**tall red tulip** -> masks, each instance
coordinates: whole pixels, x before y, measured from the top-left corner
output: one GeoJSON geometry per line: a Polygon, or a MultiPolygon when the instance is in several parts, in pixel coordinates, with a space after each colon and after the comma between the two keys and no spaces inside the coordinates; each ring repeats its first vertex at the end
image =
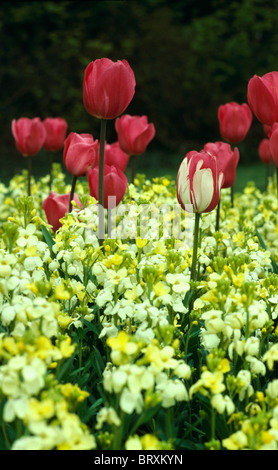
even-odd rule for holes
{"type": "Polygon", "coordinates": [[[64,164],[67,169],[72,175],[77,177],[84,176],[89,168],[95,166],[97,159],[98,146],[99,144],[98,140],[94,140],[93,135],[85,133],[81,134],[71,132],[64,142],[64,146],[63,157],[64,164]]]}
{"type": "Polygon", "coordinates": [[[31,119],[24,117],[17,120],[12,120],[12,125],[11,127],[13,136],[14,136],[16,147],[21,154],[25,157],[27,157],[28,164],[28,168],[27,193],[29,197],[31,194],[31,184],[32,162],[31,157],[37,154],[41,149],[45,141],[46,133],[44,126],[39,117],[31,119]]]}
{"type": "Polygon", "coordinates": [[[260,143],[258,149],[259,156],[262,162],[267,165],[271,164],[272,160],[272,157],[270,145],[270,140],[267,138],[263,138],[260,143]]]}
{"type": "MultiPolygon", "coordinates": [[[[115,119],[125,111],[134,96],[136,83],[134,73],[129,64],[126,60],[119,60],[115,62],[107,58],[102,58],[91,62],[85,69],[83,84],[83,100],[85,108],[89,114],[100,119],[101,124],[100,129],[99,171],[98,199],[100,206],[104,206],[104,164],[105,142],[106,128],[107,120],[115,119]]],[[[104,217],[102,211],[99,212],[99,219],[100,233],[104,233],[104,217]]],[[[100,238],[100,245],[104,240],[100,238]]]]}
{"type": "Polygon", "coordinates": [[[278,121],[278,71],[274,71],[265,74],[261,77],[257,75],[255,75],[249,80],[247,92],[247,97],[249,105],[251,109],[259,121],[264,124],[268,125],[272,125],[273,123],[278,121]]]}
{"type": "Polygon", "coordinates": [[[217,141],[219,142],[209,142],[204,145],[204,150],[212,155],[216,155],[218,170],[224,174],[224,178],[222,184],[222,188],[227,188],[233,186],[236,178],[236,170],[239,160],[239,152],[236,146],[233,151],[229,144],[225,142],[217,141]]]}
{"type": "Polygon", "coordinates": [[[249,107],[246,103],[240,104],[235,102],[231,102],[219,106],[218,111],[218,117],[220,129],[220,133],[223,139],[228,142],[233,143],[237,143],[243,140],[246,136],[250,128],[253,118],[252,113],[249,107]]]}
{"type": "MultiPolygon", "coordinates": [[[[109,202],[109,196],[116,196],[116,206],[121,202],[125,194],[127,188],[128,182],[126,176],[121,169],[114,166],[104,165],[104,203],[103,207],[107,209],[107,208],[112,209],[111,200],[109,202]]],[[[87,175],[90,191],[91,196],[98,200],[99,169],[98,166],[88,170],[87,175]]]]}
{"type": "Polygon", "coordinates": [[[107,58],[102,58],[91,62],[85,70],[83,86],[83,99],[85,108],[89,114],[100,119],[113,119],[122,114],[130,103],[134,95],[136,83],[134,73],[129,64],[126,60],[114,62],[107,58]]]}
{"type": "Polygon", "coordinates": [[[48,117],[43,122],[46,132],[46,136],[43,147],[47,150],[55,152],[61,150],[63,147],[66,136],[68,125],[66,121],[62,118],[58,117],[54,118],[48,117]]]}
{"type": "Polygon", "coordinates": [[[12,133],[14,137],[15,141],[16,147],[21,154],[25,157],[33,156],[37,154],[41,149],[44,143],[46,135],[46,131],[40,118],[38,117],[31,119],[24,117],[17,120],[12,120],[12,133]]]}
{"type": "MultiPolygon", "coordinates": [[[[65,215],[68,211],[70,198],[70,193],[61,195],[51,192],[47,198],[43,202],[43,208],[48,222],[52,227],[55,232],[63,225],[60,221],[65,215]]],[[[80,208],[83,209],[81,203],[77,194],[74,194],[73,198],[80,208]]]]}

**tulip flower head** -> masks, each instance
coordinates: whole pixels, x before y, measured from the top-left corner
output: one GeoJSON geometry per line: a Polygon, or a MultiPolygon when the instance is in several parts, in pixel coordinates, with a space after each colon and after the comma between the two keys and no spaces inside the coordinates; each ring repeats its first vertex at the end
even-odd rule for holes
{"type": "Polygon", "coordinates": [[[267,138],[263,138],[265,139],[262,139],[259,145],[258,150],[259,156],[261,160],[264,164],[268,165],[272,163],[272,157],[270,145],[270,140],[267,138]]]}
{"type": "Polygon", "coordinates": [[[122,114],[130,103],[134,95],[136,83],[134,73],[129,64],[126,60],[114,62],[107,58],[102,58],[91,62],[85,69],[83,85],[83,100],[85,108],[89,114],[100,119],[113,119],[122,114]]]}
{"type": "Polygon", "coordinates": [[[121,117],[116,119],[115,124],[116,132],[117,130],[119,144],[124,152],[130,155],[139,155],[145,152],[146,148],[150,142],[154,138],[155,132],[155,128],[153,123],[148,123],[148,119],[147,116],[133,116],[126,114],[121,117]]]}
{"type": "MultiPolygon", "coordinates": [[[[122,201],[126,191],[128,183],[127,177],[126,176],[121,169],[115,166],[104,165],[104,200],[103,207],[106,208],[113,209],[115,206],[113,206],[113,200],[111,206],[111,198],[109,202],[109,196],[115,196],[116,206],[122,201]]],[[[98,200],[99,169],[100,167],[96,167],[88,169],[87,175],[90,191],[91,196],[98,200]]]]}
{"type": "Polygon", "coordinates": [[[89,168],[95,166],[97,159],[98,146],[99,144],[98,140],[94,140],[92,135],[84,133],[82,134],[71,132],[64,142],[64,147],[63,158],[64,164],[67,169],[72,175],[77,177],[84,176],[89,168]]]}
{"type": "Polygon", "coordinates": [[[236,146],[233,151],[228,143],[219,141],[220,142],[209,143],[205,144],[204,151],[216,156],[217,161],[218,171],[223,172],[224,177],[221,188],[225,188],[232,187],[235,181],[236,177],[236,170],[239,160],[239,152],[236,146]]]}
{"type": "Polygon", "coordinates": [[[251,109],[259,121],[263,124],[268,125],[272,125],[273,123],[278,121],[278,71],[274,71],[266,74],[261,77],[256,75],[255,75],[249,80],[247,93],[247,97],[249,105],[251,109]]]}
{"type": "Polygon", "coordinates": [[[237,143],[243,140],[246,136],[250,128],[253,118],[252,113],[249,107],[246,103],[240,104],[235,102],[231,102],[224,105],[220,105],[218,109],[218,117],[220,129],[220,133],[223,139],[228,142],[233,143],[237,143]]]}
{"type": "Polygon", "coordinates": [[[46,136],[45,141],[43,146],[46,150],[51,151],[58,151],[62,149],[64,144],[68,127],[67,123],[64,119],[59,117],[55,118],[49,118],[44,119],[43,124],[46,131],[46,136]]]}
{"type": "Polygon", "coordinates": [[[179,169],[177,179],[177,199],[182,208],[188,212],[192,212],[200,214],[212,211],[218,204],[220,196],[220,191],[224,177],[223,173],[218,171],[217,160],[215,156],[203,151],[199,152],[195,151],[191,151],[186,156],[182,162],[179,169]]]}
{"type": "MultiPolygon", "coordinates": [[[[68,211],[70,198],[70,193],[61,195],[51,192],[47,198],[43,202],[43,208],[48,222],[52,227],[55,232],[62,226],[60,219],[62,219],[68,211]]],[[[74,194],[73,198],[80,208],[83,209],[81,203],[77,194],[74,194]]]]}
{"type": "Polygon", "coordinates": [[[278,168],[278,123],[274,123],[274,124],[272,127],[272,132],[269,141],[270,145],[270,149],[272,157],[276,167],[278,168]]]}
{"type": "Polygon", "coordinates": [[[39,117],[31,119],[24,117],[17,120],[12,120],[12,133],[14,137],[17,150],[25,157],[35,156],[41,149],[45,141],[46,133],[44,126],[39,117]]]}
{"type": "MultiPolygon", "coordinates": [[[[129,160],[130,156],[124,152],[123,151],[120,146],[118,141],[115,142],[111,144],[105,144],[105,151],[104,160],[106,165],[111,166],[115,166],[119,168],[123,171],[125,171],[129,160]]],[[[99,152],[97,152],[96,162],[95,166],[98,166],[99,160],[99,152]]]]}

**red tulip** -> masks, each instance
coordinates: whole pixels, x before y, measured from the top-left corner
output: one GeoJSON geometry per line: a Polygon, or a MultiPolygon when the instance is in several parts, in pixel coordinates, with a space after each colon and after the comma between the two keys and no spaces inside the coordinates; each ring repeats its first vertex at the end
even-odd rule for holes
{"type": "Polygon", "coordinates": [[[273,126],[272,133],[269,140],[270,144],[270,149],[273,160],[277,168],[278,168],[278,124],[273,126]]]}
{"type": "Polygon", "coordinates": [[[271,164],[272,160],[272,156],[270,146],[270,140],[267,138],[263,138],[265,139],[262,139],[259,145],[258,151],[260,158],[263,163],[268,165],[271,164]]]}
{"type": "Polygon", "coordinates": [[[250,128],[253,118],[252,113],[249,107],[246,103],[240,104],[233,102],[231,102],[224,105],[220,105],[218,109],[218,117],[220,128],[220,133],[223,139],[231,143],[237,143],[243,140],[248,132],[250,128]]]}
{"type": "Polygon", "coordinates": [[[63,119],[59,117],[55,118],[49,118],[44,119],[43,124],[46,131],[46,136],[44,144],[44,148],[49,151],[58,151],[62,149],[64,144],[64,141],[66,137],[66,133],[68,128],[67,122],[63,119]]]}
{"type": "Polygon", "coordinates": [[[93,139],[92,135],[84,133],[83,134],[79,134],[71,132],[64,142],[64,147],[63,158],[64,164],[68,171],[73,175],[77,177],[80,176],[84,176],[89,167],[93,167],[96,163],[97,154],[98,148],[98,140],[93,139]]]}
{"type": "Polygon", "coordinates": [[[119,144],[123,151],[130,155],[139,155],[145,152],[146,148],[149,143],[153,138],[155,134],[155,128],[153,124],[148,122],[147,116],[131,116],[127,114],[121,117],[116,119],[115,124],[116,132],[117,130],[119,144]]]}
{"type": "Polygon", "coordinates": [[[232,187],[235,181],[236,175],[236,170],[239,160],[239,152],[237,147],[232,151],[230,144],[223,142],[218,142],[210,143],[210,142],[204,145],[204,150],[212,155],[216,155],[218,170],[224,174],[224,178],[222,184],[222,188],[232,187]]]}
{"type": "Polygon", "coordinates": [[[38,117],[31,119],[24,117],[17,120],[12,120],[12,133],[14,137],[16,146],[19,152],[25,157],[34,155],[38,153],[41,149],[44,143],[46,135],[46,132],[42,122],[38,117]]]}
{"type": "Polygon", "coordinates": [[[177,178],[177,199],[182,208],[188,212],[201,213],[212,211],[218,204],[220,197],[220,191],[223,179],[223,173],[218,170],[216,157],[204,151],[199,152],[195,151],[190,151],[186,156],[180,166],[177,178]]]}
{"type": "MultiPolygon", "coordinates": [[[[118,142],[115,142],[111,144],[105,144],[105,151],[104,160],[106,165],[111,166],[115,166],[119,168],[123,171],[125,171],[130,157],[121,149],[118,142]]],[[[96,166],[98,165],[99,157],[99,152],[97,155],[96,163],[95,167],[96,166]]]]}
{"type": "MultiPolygon", "coordinates": [[[[104,208],[108,208],[111,209],[115,207],[112,202],[111,206],[111,198],[109,202],[109,197],[114,196],[116,197],[116,206],[120,203],[124,196],[128,185],[128,181],[126,176],[121,169],[114,166],[104,165],[104,208]]],[[[99,168],[95,167],[88,170],[87,175],[90,191],[91,196],[98,200],[98,190],[99,168]]]]}
{"type": "Polygon", "coordinates": [[[134,73],[130,66],[126,60],[114,62],[107,58],[102,58],[94,61],[89,64],[85,70],[83,86],[83,100],[85,108],[89,114],[100,119],[113,119],[122,114],[130,103],[134,95],[136,83],[134,73]]]}
{"type": "Polygon", "coordinates": [[[255,115],[260,122],[267,125],[271,125],[278,120],[278,72],[274,71],[266,74],[261,77],[254,75],[249,81],[248,86],[247,97],[249,105],[255,115]]]}
{"type": "MultiPolygon", "coordinates": [[[[43,202],[43,208],[46,215],[47,220],[50,225],[52,225],[54,231],[56,231],[63,225],[60,221],[65,215],[68,211],[69,207],[70,193],[64,195],[59,195],[53,192],[51,192],[47,198],[43,202]]],[[[81,203],[77,194],[74,194],[73,198],[80,208],[83,209],[81,203]]]]}

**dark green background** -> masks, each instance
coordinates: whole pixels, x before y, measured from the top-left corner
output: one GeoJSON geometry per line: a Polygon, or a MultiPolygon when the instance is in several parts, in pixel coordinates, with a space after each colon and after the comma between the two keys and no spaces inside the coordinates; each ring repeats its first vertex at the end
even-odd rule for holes
{"type": "MultiPolygon", "coordinates": [[[[146,114],[156,127],[156,137],[150,145],[146,154],[138,159],[138,167],[142,172],[144,167],[154,172],[157,167],[175,171],[186,152],[193,149],[200,150],[205,142],[220,140],[217,116],[218,106],[229,101],[246,102],[248,80],[255,74],[261,75],[273,70],[278,70],[278,2],[267,0],[204,1],[192,0],[121,0],[103,1],[23,1],[0,2],[0,50],[1,62],[0,112],[1,172],[3,178],[25,167],[25,161],[16,151],[11,131],[12,118],[62,116],[69,122],[69,131],[92,133],[96,139],[99,135],[99,122],[85,112],[82,99],[82,87],[84,70],[90,61],[103,57],[128,60],[136,76],[136,93],[126,112],[133,114],[146,114]]],[[[263,135],[262,126],[254,117],[252,127],[246,139],[239,146],[242,164],[255,165],[258,161],[257,147],[263,135]]],[[[43,149],[34,159],[35,172],[45,172],[47,156],[43,149]]],[[[110,121],[107,130],[107,141],[115,141],[114,121],[110,121]]],[[[57,153],[55,161],[61,161],[61,154],[57,153]]]]}

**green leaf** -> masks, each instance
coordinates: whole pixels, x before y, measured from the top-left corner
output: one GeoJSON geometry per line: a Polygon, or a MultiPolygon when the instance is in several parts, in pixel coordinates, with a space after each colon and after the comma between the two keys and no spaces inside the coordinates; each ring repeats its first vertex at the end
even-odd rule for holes
{"type": "Polygon", "coordinates": [[[53,252],[52,248],[55,243],[52,236],[48,230],[45,226],[41,225],[41,228],[44,239],[48,246],[50,250],[50,252],[52,259],[56,256],[55,255],[53,252]]]}

